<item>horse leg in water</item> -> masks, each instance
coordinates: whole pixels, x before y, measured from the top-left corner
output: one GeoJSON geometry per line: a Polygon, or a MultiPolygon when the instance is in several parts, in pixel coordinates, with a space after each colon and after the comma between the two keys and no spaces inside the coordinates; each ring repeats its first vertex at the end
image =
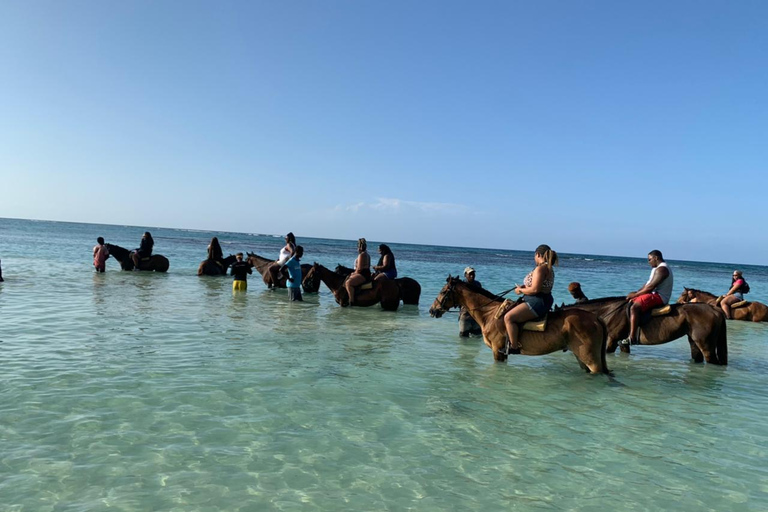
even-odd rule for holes
{"type": "Polygon", "coordinates": [[[564,334],[567,338],[567,346],[573,353],[579,362],[581,367],[593,374],[598,374],[604,371],[602,354],[604,329],[599,323],[593,323],[577,318],[566,318],[564,325],[564,334]]]}
{"type": "Polygon", "coordinates": [[[704,363],[704,356],[702,352],[699,348],[697,344],[689,334],[688,339],[690,345],[691,353],[691,357],[695,363],[704,363]]]}

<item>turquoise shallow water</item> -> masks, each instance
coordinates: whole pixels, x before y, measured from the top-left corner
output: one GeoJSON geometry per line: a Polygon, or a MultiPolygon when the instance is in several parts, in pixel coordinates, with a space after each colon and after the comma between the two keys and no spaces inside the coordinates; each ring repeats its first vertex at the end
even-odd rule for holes
{"type": "MultiPolygon", "coordinates": [[[[172,260],[168,275],[121,272],[111,259],[103,276],[92,273],[89,253],[98,235],[127,248],[137,245],[143,228],[24,221],[0,219],[0,256],[6,281],[0,285],[0,442],[0,511],[168,510],[597,510],[764,510],[768,508],[768,467],[766,459],[768,400],[768,325],[729,321],[729,363],[726,368],[691,363],[685,339],[607,358],[616,380],[582,374],[571,354],[510,358],[509,364],[497,364],[479,338],[459,339],[455,314],[433,320],[427,310],[447,276],[472,263],[485,287],[498,291],[508,288],[533,266],[532,253],[390,244],[397,255],[401,273],[417,278],[423,286],[422,303],[390,314],[377,309],[339,309],[326,289],[300,303],[288,303],[285,291],[269,292],[255,279],[246,294],[232,295],[230,278],[200,278],[194,275],[212,233],[152,228],[157,250],[172,260]]],[[[643,259],[563,255],[555,292],[557,302],[567,301],[566,283],[579,279],[589,297],[622,294],[641,286],[650,270],[643,259]]],[[[726,290],[734,266],[672,261],[678,295],[684,285],[720,292],[726,290]]],[[[307,261],[350,264],[355,255],[355,242],[302,238],[307,261]]],[[[217,232],[226,253],[243,249],[276,256],[280,238],[217,232]]],[[[751,299],[768,302],[768,268],[740,265],[752,287],[751,299]]]]}

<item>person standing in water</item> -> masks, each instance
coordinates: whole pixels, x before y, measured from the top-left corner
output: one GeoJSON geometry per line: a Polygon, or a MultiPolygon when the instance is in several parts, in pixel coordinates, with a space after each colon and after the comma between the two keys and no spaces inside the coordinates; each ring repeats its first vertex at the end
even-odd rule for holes
{"type": "Polygon", "coordinates": [[[284,264],[288,274],[286,285],[289,291],[289,296],[291,301],[303,301],[301,292],[302,272],[300,260],[303,256],[303,246],[296,246],[294,255],[284,264]]]}
{"type": "Polygon", "coordinates": [[[243,261],[243,252],[236,253],[236,262],[231,267],[231,274],[234,278],[233,283],[233,291],[247,291],[247,275],[252,273],[251,265],[243,261]]]}
{"type": "Polygon", "coordinates": [[[569,292],[575,300],[575,304],[579,304],[588,301],[588,299],[582,290],[580,283],[576,282],[571,282],[568,286],[568,290],[569,292]]]}
{"type": "MultiPolygon", "coordinates": [[[[474,320],[465,306],[461,306],[459,317],[460,337],[467,337],[471,334],[479,335],[482,334],[482,330],[479,324],[474,320]]],[[[482,289],[482,284],[476,278],[476,272],[474,268],[469,266],[464,269],[465,282],[471,289],[476,290],[482,289]]]]}
{"type": "Polygon", "coordinates": [[[109,251],[105,244],[103,237],[97,237],[97,245],[93,249],[93,263],[96,272],[101,273],[105,272],[105,263],[109,255],[109,251]]]}
{"type": "Polygon", "coordinates": [[[0,282],[3,282],[4,280],[2,276],[2,272],[1,261],[0,264],[0,282]]]}

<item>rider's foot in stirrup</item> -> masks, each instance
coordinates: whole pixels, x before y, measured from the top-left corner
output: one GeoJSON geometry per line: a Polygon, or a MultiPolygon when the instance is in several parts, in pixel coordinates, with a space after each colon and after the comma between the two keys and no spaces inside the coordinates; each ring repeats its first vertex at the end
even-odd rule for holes
{"type": "Polygon", "coordinates": [[[619,340],[618,343],[620,346],[624,346],[637,345],[638,343],[637,341],[633,340],[630,338],[624,338],[626,339],[619,340]]]}

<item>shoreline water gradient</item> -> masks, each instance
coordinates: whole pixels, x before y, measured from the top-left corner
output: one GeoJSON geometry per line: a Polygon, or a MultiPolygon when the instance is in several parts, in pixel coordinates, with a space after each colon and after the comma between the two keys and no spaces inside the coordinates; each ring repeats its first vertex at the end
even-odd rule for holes
{"type": "MultiPolygon", "coordinates": [[[[571,354],[510,358],[509,364],[497,364],[479,338],[459,339],[455,314],[434,320],[426,312],[447,277],[472,264],[485,287],[498,292],[520,281],[533,265],[532,252],[391,244],[401,274],[417,278],[423,286],[421,305],[389,313],[376,309],[340,309],[326,288],[298,303],[289,303],[285,290],[270,292],[254,277],[247,293],[232,295],[231,279],[195,276],[211,236],[219,236],[225,254],[248,250],[270,257],[277,255],[282,239],[269,236],[151,228],[157,251],[171,260],[169,273],[121,272],[115,260],[108,260],[106,275],[93,273],[90,254],[97,236],[130,249],[137,245],[144,228],[0,219],[0,257],[6,282],[0,284],[0,386],[0,511],[97,510],[591,510],[603,507],[621,510],[764,510],[768,507],[767,416],[768,325],[729,321],[729,365],[725,368],[691,363],[686,339],[655,347],[633,347],[633,354],[607,358],[616,380],[583,374],[571,354]]],[[[562,254],[554,292],[556,303],[570,302],[565,286],[576,279],[589,297],[621,295],[640,287],[650,271],[644,259],[562,254]]],[[[672,261],[676,298],[685,286],[721,293],[727,289],[733,265],[672,261]]],[[[356,254],[354,242],[299,237],[307,262],[350,265],[356,254]]],[[[754,291],[747,298],[768,302],[768,267],[740,266],[754,291]]]]}

